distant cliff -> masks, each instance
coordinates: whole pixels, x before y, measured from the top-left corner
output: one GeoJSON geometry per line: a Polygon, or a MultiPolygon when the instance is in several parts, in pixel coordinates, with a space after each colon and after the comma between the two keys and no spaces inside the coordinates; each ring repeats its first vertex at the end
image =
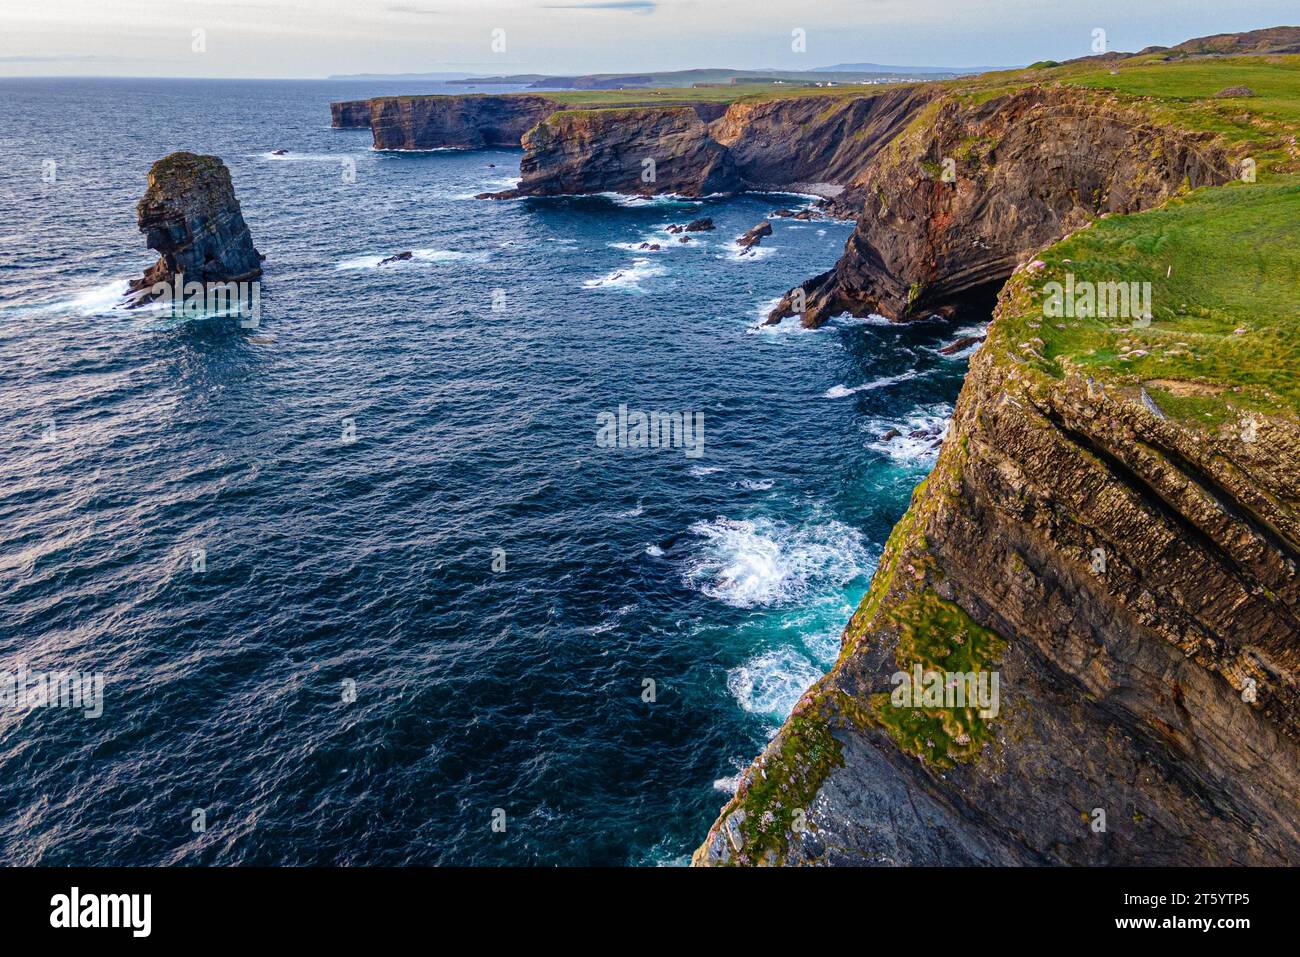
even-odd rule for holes
{"type": "Polygon", "coordinates": [[[689,106],[560,111],[548,117],[525,135],[520,186],[502,196],[575,194],[591,192],[597,183],[603,191],[630,193],[671,193],[694,196],[733,191],[742,186],[731,153],[709,136],[708,127],[695,108],[689,106]]]}
{"type": "Polygon", "coordinates": [[[369,128],[371,123],[369,101],[365,100],[358,101],[341,101],[331,103],[332,124],[333,128],[369,128]]]}
{"type": "Polygon", "coordinates": [[[936,94],[924,86],[899,86],[859,96],[814,95],[682,105],[660,104],[592,109],[567,109],[553,114],[525,137],[519,188],[498,196],[516,196],[608,192],[697,195],[745,190],[790,189],[832,196],[839,194],[921,106],[936,94]],[[653,160],[654,176],[647,174],[647,160],[653,160]]]}
{"type": "Polygon", "coordinates": [[[524,133],[559,108],[559,104],[545,97],[528,95],[458,95],[454,96],[381,97],[370,100],[370,124],[374,137],[374,148],[382,150],[417,150],[441,148],[477,149],[488,148],[518,148],[524,133]]]}

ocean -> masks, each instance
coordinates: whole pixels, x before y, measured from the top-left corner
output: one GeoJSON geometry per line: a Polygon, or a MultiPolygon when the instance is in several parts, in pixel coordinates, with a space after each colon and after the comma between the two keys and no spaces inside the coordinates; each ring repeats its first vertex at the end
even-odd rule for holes
{"type": "Polygon", "coordinates": [[[44,79],[0,81],[6,108],[0,159],[0,674],[71,672],[103,676],[102,715],[66,708],[0,707],[0,863],[55,865],[654,865],[686,863],[747,765],[837,653],[840,632],[866,588],[884,542],[932,460],[967,364],[937,350],[963,333],[961,322],[838,318],[819,331],[757,325],[778,295],[836,262],[851,223],[779,219],[754,256],[740,256],[732,240],[779,208],[807,204],[807,196],[753,195],[692,201],[604,196],[483,202],[473,195],[514,185],[521,151],[374,153],[367,130],[331,130],[329,101],[390,93],[458,91],[381,83],[44,79]],[[177,148],[223,157],[265,265],[257,330],[226,316],[187,319],[117,307],[127,282],[152,263],[133,213],[152,162],[177,148]],[[629,448],[598,443],[599,421],[620,411],[679,413],[703,424],[696,448],[629,448]],[[665,227],[704,215],[719,227],[681,244],[665,227]]]}

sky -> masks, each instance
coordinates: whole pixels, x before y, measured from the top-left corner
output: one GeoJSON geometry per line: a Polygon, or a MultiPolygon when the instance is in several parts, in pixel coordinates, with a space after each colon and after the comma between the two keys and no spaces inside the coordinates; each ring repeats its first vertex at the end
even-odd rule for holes
{"type": "Polygon", "coordinates": [[[331,74],[455,72],[481,74],[626,72],[710,67],[804,69],[850,61],[917,66],[1011,66],[1091,54],[1095,28],[1105,30],[1108,49],[1129,51],[1211,34],[1300,22],[1296,0],[1088,0],[624,0],[0,0],[0,76],[68,75],[284,78],[322,78],[331,74]],[[804,31],[804,50],[795,51],[794,30],[804,31]]]}

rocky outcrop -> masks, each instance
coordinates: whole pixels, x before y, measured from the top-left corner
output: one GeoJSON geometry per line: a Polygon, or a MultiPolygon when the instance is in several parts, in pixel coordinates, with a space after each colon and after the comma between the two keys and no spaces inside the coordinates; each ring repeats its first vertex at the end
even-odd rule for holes
{"type": "Polygon", "coordinates": [[[186,282],[215,283],[247,281],[261,276],[263,256],[256,250],[233,189],[229,171],[220,158],[177,151],[156,162],[149,172],[146,193],[137,206],[137,220],[148,247],[161,253],[158,262],[130,285],[134,305],[153,299],[151,287],[183,274],[186,282]]]}
{"type": "Polygon", "coordinates": [[[520,186],[494,197],[561,195],[610,191],[632,194],[673,194],[697,196],[734,191],[742,186],[730,152],[714,140],[697,110],[689,106],[584,110],[566,110],[552,114],[525,135],[520,186]]]}
{"type": "MultiPolygon", "coordinates": [[[[793,190],[833,195],[848,185],[938,92],[934,86],[912,84],[885,87],[877,94],[851,96],[835,95],[746,100],[734,103],[710,128],[711,135],[730,150],[746,190],[793,190]]],[[[850,214],[858,212],[855,203],[850,214]]]]}
{"type": "Polygon", "coordinates": [[[772,227],[769,221],[764,220],[747,231],[736,239],[736,245],[742,250],[749,250],[758,245],[764,237],[772,234],[772,227]]]}
{"type": "Polygon", "coordinates": [[[695,855],[695,864],[1102,864],[1121,865],[1296,864],[1300,858],[1300,429],[1288,416],[1260,416],[1257,435],[1231,420],[1216,428],[1188,427],[1155,413],[1142,387],[1073,370],[1049,375],[1024,358],[1006,317],[1028,288],[1021,271],[1004,290],[987,342],[974,359],[937,464],[888,542],[869,592],[843,634],[841,658],[807,695],[748,772],[695,855]],[[993,710],[898,707],[897,675],[913,670],[999,675],[999,697],[993,710]]]}
{"type": "Polygon", "coordinates": [[[379,97],[368,101],[374,148],[380,150],[398,150],[519,148],[523,134],[560,108],[560,104],[546,97],[530,95],[497,95],[475,95],[379,97]]]}
{"type": "Polygon", "coordinates": [[[337,128],[370,128],[370,106],[367,100],[358,101],[340,101],[331,103],[332,127],[337,128]]]}
{"type": "Polygon", "coordinates": [[[804,326],[817,327],[836,314],[877,314],[898,320],[953,311],[972,299],[990,296],[1025,257],[1101,215],[1148,209],[1184,189],[1226,182],[1233,177],[1233,164],[1212,136],[1159,125],[1103,92],[1033,86],[977,103],[954,95],[933,101],[855,177],[845,192],[865,202],[858,223],[836,267],[789,292],[768,317],[772,323],[798,313],[804,326]]]}
{"type": "Polygon", "coordinates": [[[548,119],[524,140],[523,180],[516,189],[495,197],[565,193],[621,192],[695,195],[742,190],[789,190],[836,197],[935,92],[931,87],[913,85],[883,88],[878,94],[809,96],[684,105],[661,104],[593,110],[567,110],[548,119]],[[655,179],[642,177],[644,159],[655,160],[655,179]],[[639,164],[630,178],[627,163],[639,164]]]}

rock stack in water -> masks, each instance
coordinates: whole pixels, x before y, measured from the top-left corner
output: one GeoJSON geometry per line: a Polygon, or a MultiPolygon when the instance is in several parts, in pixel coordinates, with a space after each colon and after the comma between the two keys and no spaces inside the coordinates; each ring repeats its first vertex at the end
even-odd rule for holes
{"type": "Polygon", "coordinates": [[[249,281],[261,276],[263,256],[256,250],[236,198],[228,169],[219,157],[177,151],[156,162],[150,170],[147,189],[137,208],[138,223],[148,247],[161,253],[158,262],[130,285],[130,304],[134,307],[158,298],[152,287],[160,283],[170,283],[181,274],[185,282],[216,283],[249,281]]]}

